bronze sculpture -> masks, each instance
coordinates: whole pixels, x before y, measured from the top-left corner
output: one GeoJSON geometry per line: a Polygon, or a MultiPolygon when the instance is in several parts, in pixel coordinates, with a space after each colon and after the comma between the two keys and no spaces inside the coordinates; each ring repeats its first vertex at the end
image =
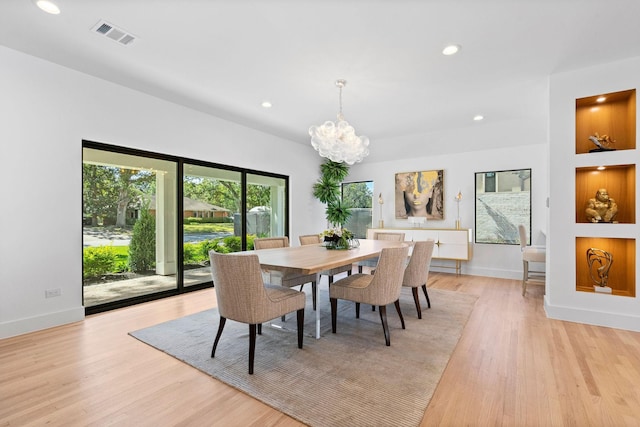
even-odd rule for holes
{"type": "Polygon", "coordinates": [[[587,262],[589,266],[589,272],[592,280],[597,286],[606,287],[608,282],[608,274],[613,262],[613,258],[612,254],[604,250],[595,248],[588,248],[586,254],[587,258],[587,262]],[[593,266],[597,263],[597,265],[593,266]]]}
{"type": "Polygon", "coordinates": [[[609,197],[608,192],[605,188],[600,188],[596,193],[595,198],[589,199],[585,211],[587,220],[592,223],[610,223],[615,222],[614,219],[618,212],[618,207],[614,199],[609,197]]]}

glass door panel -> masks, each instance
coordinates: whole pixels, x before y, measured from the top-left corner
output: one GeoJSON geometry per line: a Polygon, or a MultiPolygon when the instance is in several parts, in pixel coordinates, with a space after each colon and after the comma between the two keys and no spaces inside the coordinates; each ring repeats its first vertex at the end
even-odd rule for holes
{"type": "Polygon", "coordinates": [[[252,174],[246,174],[247,183],[246,222],[247,244],[248,249],[253,249],[253,238],[258,237],[269,237],[286,235],[288,225],[286,220],[287,200],[287,180],[284,178],[252,174]]]}
{"type": "Polygon", "coordinates": [[[193,164],[185,163],[183,171],[183,245],[184,286],[187,287],[211,281],[209,257],[208,252],[212,250],[224,253],[242,251],[242,172],[228,170],[193,164]]]}
{"type": "Polygon", "coordinates": [[[177,164],[172,161],[84,147],[83,152],[83,305],[89,307],[112,303],[177,288],[176,271],[176,186],[177,164]]]}

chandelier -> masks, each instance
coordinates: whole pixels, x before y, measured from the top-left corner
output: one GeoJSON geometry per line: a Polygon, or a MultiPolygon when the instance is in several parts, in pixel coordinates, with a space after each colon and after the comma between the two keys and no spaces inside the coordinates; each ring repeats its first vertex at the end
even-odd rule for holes
{"type": "Polygon", "coordinates": [[[320,156],[327,158],[334,162],[345,163],[352,165],[363,160],[369,153],[369,138],[365,136],[357,136],[354,129],[344,118],[342,111],[342,89],[346,84],[346,80],[339,79],[335,83],[339,90],[339,102],[340,108],[337,118],[337,122],[327,121],[319,126],[310,126],[309,133],[311,137],[311,143],[315,150],[319,152],[320,156]]]}

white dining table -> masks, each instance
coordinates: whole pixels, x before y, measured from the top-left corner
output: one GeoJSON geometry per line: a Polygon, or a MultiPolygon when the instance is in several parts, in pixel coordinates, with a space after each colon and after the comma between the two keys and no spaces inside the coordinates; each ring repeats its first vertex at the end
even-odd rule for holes
{"type": "MultiPolygon", "coordinates": [[[[280,248],[262,249],[253,251],[258,257],[262,268],[270,270],[295,269],[300,271],[302,275],[316,274],[316,301],[318,301],[317,295],[320,282],[320,275],[321,271],[380,256],[382,249],[403,246],[408,242],[400,242],[380,240],[359,239],[359,247],[346,250],[327,249],[323,244],[280,248]]],[[[316,339],[320,339],[320,304],[316,306],[316,339]]]]}

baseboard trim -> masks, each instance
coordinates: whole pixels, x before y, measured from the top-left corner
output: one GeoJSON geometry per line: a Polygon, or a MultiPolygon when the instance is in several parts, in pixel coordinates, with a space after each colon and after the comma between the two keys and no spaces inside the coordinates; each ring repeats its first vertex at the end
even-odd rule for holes
{"type": "Polygon", "coordinates": [[[37,331],[67,324],[84,320],[85,316],[84,306],[71,309],[38,316],[0,323],[0,339],[7,338],[37,331]]]}
{"type": "Polygon", "coordinates": [[[553,319],[592,325],[626,330],[640,332],[640,316],[590,310],[586,310],[573,307],[561,306],[555,306],[550,304],[546,295],[544,301],[544,307],[547,317],[553,319]]]}

